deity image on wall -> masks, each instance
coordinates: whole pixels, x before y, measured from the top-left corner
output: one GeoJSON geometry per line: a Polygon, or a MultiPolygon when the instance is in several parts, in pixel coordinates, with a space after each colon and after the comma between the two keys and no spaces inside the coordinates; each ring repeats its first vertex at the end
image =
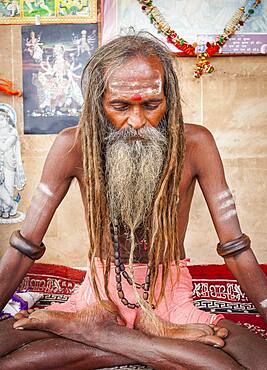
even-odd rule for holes
{"type": "Polygon", "coordinates": [[[43,16],[51,16],[55,15],[55,0],[24,0],[23,3],[23,11],[24,17],[32,17],[38,14],[38,15],[43,16]]]}
{"type": "Polygon", "coordinates": [[[24,188],[26,180],[22,163],[20,148],[19,136],[16,127],[16,112],[10,105],[2,103],[0,105],[0,224],[18,223],[24,220],[25,214],[17,210],[20,197],[19,191],[24,188]]]}
{"type": "Polygon", "coordinates": [[[0,17],[15,17],[20,16],[20,1],[18,0],[3,0],[1,1],[0,2],[0,17]]]}
{"type": "Polygon", "coordinates": [[[88,0],[60,0],[58,1],[58,5],[57,12],[58,16],[85,16],[90,13],[90,5],[88,0]]]}
{"type": "Polygon", "coordinates": [[[24,24],[26,25],[31,24],[33,25],[42,23],[43,24],[84,24],[82,23],[93,24],[97,23],[97,8],[98,4],[97,0],[0,0],[0,24],[24,24]]]}
{"type": "Polygon", "coordinates": [[[98,44],[97,24],[66,24],[62,25],[28,26],[22,27],[23,69],[24,113],[24,132],[27,134],[52,134],[60,132],[63,128],[74,126],[78,123],[78,118],[80,114],[83,101],[82,93],[80,84],[82,71],[89,59],[96,49],[98,44]]]}
{"type": "Polygon", "coordinates": [[[60,25],[38,26],[22,26],[23,69],[23,76],[24,132],[27,134],[55,134],[67,127],[74,126],[78,123],[79,116],[83,100],[81,88],[81,76],[83,69],[91,56],[97,47],[98,43],[97,24],[58,24],[60,25]]]}

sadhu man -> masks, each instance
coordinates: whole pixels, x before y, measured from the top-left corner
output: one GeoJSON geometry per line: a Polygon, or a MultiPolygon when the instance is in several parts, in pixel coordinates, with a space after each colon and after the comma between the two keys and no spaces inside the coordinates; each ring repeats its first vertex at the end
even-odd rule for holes
{"type": "Polygon", "coordinates": [[[84,106],[78,128],[66,129],[58,135],[47,157],[40,183],[33,198],[23,228],[11,236],[10,245],[1,261],[0,276],[1,280],[0,297],[3,306],[35,260],[42,256],[45,249],[42,240],[55,211],[67,192],[73,179],[78,179],[84,205],[89,237],[89,266],[87,275],[79,290],[64,305],[54,304],[48,310],[22,311],[13,319],[3,321],[0,326],[1,356],[0,369],[92,369],[123,364],[143,363],[157,369],[266,369],[267,344],[253,334],[218,315],[201,311],[193,306],[191,277],[186,266],[184,240],[195,183],[199,182],[209,208],[219,239],[218,250],[248,296],[266,320],[266,306],[267,288],[266,280],[250,248],[249,238],[241,232],[233,198],[225,180],[222,163],[211,132],[201,126],[183,123],[178,82],[169,54],[163,45],[150,37],[140,35],[120,37],[101,47],[87,64],[83,76],[84,106]]]}

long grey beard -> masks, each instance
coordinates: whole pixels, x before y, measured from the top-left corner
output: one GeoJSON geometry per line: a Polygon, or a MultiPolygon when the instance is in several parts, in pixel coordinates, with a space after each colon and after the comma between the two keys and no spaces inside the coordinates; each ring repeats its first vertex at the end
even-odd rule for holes
{"type": "Polygon", "coordinates": [[[167,143],[167,139],[164,129],[150,127],[137,130],[131,128],[112,132],[108,135],[106,143],[106,168],[107,198],[109,206],[111,223],[117,220],[125,224],[133,231],[141,224],[144,223],[147,216],[151,210],[152,203],[162,171],[166,155],[167,143]],[[138,135],[143,139],[136,139],[138,135]]]}

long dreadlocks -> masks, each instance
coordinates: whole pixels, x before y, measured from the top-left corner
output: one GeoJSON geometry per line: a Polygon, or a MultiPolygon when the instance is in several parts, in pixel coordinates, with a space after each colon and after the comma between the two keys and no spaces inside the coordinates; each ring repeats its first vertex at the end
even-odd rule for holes
{"type": "Polygon", "coordinates": [[[96,256],[100,257],[103,265],[105,280],[105,290],[107,297],[111,300],[108,288],[109,275],[113,250],[110,232],[110,221],[105,189],[105,147],[104,140],[107,129],[107,121],[104,114],[102,103],[103,96],[109,77],[114,70],[124,65],[131,57],[157,57],[164,68],[164,91],[167,103],[167,110],[165,116],[167,124],[167,134],[168,144],[165,163],[162,174],[147,223],[149,230],[147,240],[149,251],[148,255],[150,270],[150,303],[158,304],[164,295],[164,291],[171,263],[175,260],[178,270],[179,254],[178,211],[179,189],[185,146],[183,119],[182,115],[178,82],[169,52],[165,46],[152,36],[142,33],[137,35],[119,37],[98,49],[86,66],[82,78],[82,87],[84,95],[84,106],[79,125],[79,134],[82,141],[85,189],[86,189],[86,202],[87,223],[89,234],[89,261],[91,269],[91,280],[96,296],[100,301],[100,294],[97,282],[95,259],[96,256]],[[156,282],[159,274],[159,266],[162,262],[161,287],[159,296],[154,298],[156,282]]]}

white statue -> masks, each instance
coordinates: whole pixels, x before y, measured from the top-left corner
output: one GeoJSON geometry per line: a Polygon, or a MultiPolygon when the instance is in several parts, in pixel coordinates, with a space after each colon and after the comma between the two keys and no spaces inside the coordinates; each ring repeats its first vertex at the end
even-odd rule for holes
{"type": "Polygon", "coordinates": [[[24,219],[24,214],[17,211],[18,203],[20,199],[20,195],[16,190],[22,190],[25,184],[25,177],[21,158],[19,138],[16,126],[16,112],[12,107],[6,104],[0,104],[0,223],[11,223],[20,222],[24,219]]]}

